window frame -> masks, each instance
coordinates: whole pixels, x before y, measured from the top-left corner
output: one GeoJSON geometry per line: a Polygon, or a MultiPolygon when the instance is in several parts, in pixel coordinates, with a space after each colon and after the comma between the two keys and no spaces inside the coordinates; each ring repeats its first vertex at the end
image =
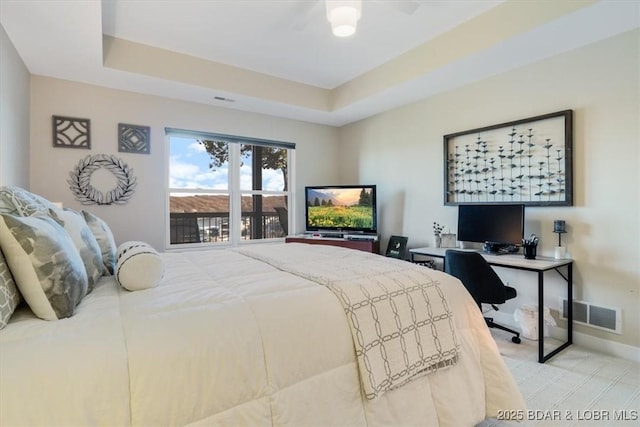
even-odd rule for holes
{"type": "Polygon", "coordinates": [[[283,241],[284,237],[252,239],[242,239],[242,197],[249,195],[282,195],[286,197],[287,203],[289,230],[294,229],[295,217],[293,208],[295,204],[295,143],[198,131],[170,128],[165,128],[165,137],[166,151],[164,168],[166,175],[164,183],[165,193],[165,250],[179,250],[232,247],[248,244],[271,243],[275,241],[283,241]],[[220,141],[228,143],[229,148],[228,175],[228,186],[226,190],[203,188],[176,188],[170,187],[170,143],[171,137],[179,137],[195,139],[207,139],[220,141]],[[171,243],[170,216],[170,198],[172,193],[223,194],[229,194],[229,240],[218,242],[183,243],[171,243]],[[243,144],[280,148],[287,150],[287,176],[286,191],[260,190],[242,190],[241,185],[241,175],[240,170],[242,161],[241,148],[243,144]]]}

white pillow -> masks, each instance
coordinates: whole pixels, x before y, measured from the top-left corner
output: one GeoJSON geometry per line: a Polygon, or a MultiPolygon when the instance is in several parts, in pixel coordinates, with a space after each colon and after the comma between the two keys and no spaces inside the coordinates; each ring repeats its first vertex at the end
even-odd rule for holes
{"type": "Polygon", "coordinates": [[[46,320],[54,320],[72,316],[77,305],[86,294],[88,285],[87,273],[79,253],[69,235],[56,221],[49,217],[40,216],[20,217],[3,213],[0,217],[0,244],[10,270],[22,295],[36,316],[46,320]]]}
{"type": "Polygon", "coordinates": [[[130,291],[152,288],[158,285],[164,274],[164,264],[158,252],[152,247],[146,243],[138,241],[131,241],[121,244],[118,248],[116,258],[115,279],[124,288],[130,291]]]}

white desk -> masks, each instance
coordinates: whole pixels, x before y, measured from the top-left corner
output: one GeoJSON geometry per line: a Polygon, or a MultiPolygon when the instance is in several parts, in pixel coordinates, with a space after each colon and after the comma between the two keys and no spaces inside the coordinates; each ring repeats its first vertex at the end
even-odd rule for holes
{"type": "Polygon", "coordinates": [[[517,254],[496,255],[480,252],[476,249],[465,249],[443,248],[426,247],[410,249],[410,259],[413,263],[415,256],[422,256],[440,258],[444,258],[447,250],[458,250],[479,252],[487,261],[489,265],[535,272],[538,274],[538,327],[539,339],[538,362],[543,363],[550,358],[565,348],[572,344],[572,321],[573,323],[572,303],[567,304],[567,319],[568,323],[567,332],[567,341],[562,344],[548,354],[544,356],[544,320],[543,316],[544,300],[544,273],[550,270],[554,270],[560,274],[567,282],[567,301],[572,302],[572,274],[573,260],[569,259],[557,260],[553,258],[543,257],[537,257],[533,260],[525,259],[522,254],[517,254]],[[565,266],[567,270],[566,276],[558,269],[565,266]]]}

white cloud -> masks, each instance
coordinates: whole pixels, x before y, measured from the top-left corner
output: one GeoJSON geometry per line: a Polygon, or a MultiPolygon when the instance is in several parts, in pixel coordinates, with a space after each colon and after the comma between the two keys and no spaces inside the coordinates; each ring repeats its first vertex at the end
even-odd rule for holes
{"type": "Polygon", "coordinates": [[[171,188],[201,188],[224,189],[228,188],[228,169],[226,165],[213,171],[207,169],[203,169],[199,166],[195,164],[186,162],[180,160],[180,156],[171,156],[170,161],[170,171],[169,184],[171,188]]]}
{"type": "Polygon", "coordinates": [[[281,170],[266,169],[268,170],[263,170],[263,184],[265,190],[278,191],[283,191],[284,187],[284,177],[281,170]]]}
{"type": "MultiPolygon", "coordinates": [[[[262,174],[263,190],[274,191],[283,191],[284,187],[284,178],[281,170],[263,169],[262,174]]],[[[240,172],[241,190],[252,190],[252,169],[250,165],[244,164],[241,168],[240,172]]]]}
{"type": "MultiPolygon", "coordinates": [[[[171,188],[196,188],[219,189],[224,190],[228,189],[228,180],[229,174],[228,163],[212,171],[209,165],[211,161],[210,157],[203,145],[198,143],[196,139],[182,139],[172,140],[171,148],[169,184],[171,188]]],[[[284,187],[284,178],[281,170],[264,169],[262,173],[263,177],[263,189],[269,191],[282,191],[284,187]]],[[[240,170],[240,181],[242,190],[252,190],[252,176],[251,157],[243,159],[243,164],[240,170]]]]}
{"type": "Polygon", "coordinates": [[[196,141],[194,141],[194,142],[188,145],[187,150],[190,154],[192,153],[196,153],[198,154],[207,152],[204,146],[196,141]]]}

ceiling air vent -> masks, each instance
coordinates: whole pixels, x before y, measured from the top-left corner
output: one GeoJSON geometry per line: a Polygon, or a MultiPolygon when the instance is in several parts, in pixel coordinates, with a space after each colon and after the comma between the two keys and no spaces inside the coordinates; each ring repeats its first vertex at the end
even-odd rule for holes
{"type": "Polygon", "coordinates": [[[232,103],[236,101],[233,99],[220,96],[214,96],[214,100],[219,101],[228,102],[232,103]]]}

